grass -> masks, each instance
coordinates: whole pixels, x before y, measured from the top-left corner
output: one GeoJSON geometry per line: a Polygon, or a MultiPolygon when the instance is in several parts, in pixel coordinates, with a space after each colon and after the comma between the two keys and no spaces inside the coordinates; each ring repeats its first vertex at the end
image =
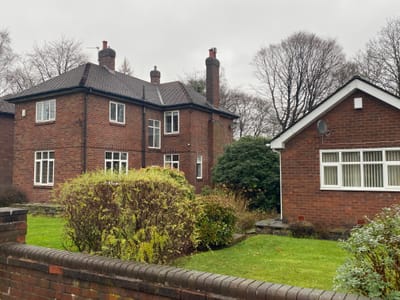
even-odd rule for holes
{"type": "Polygon", "coordinates": [[[261,280],[271,282],[304,287],[332,290],[332,281],[335,275],[336,269],[345,261],[345,251],[338,247],[338,242],[309,239],[297,239],[288,237],[265,235],[257,235],[246,240],[232,247],[216,251],[211,251],[199,253],[191,256],[178,259],[173,265],[196,270],[261,280]]]}
{"type": "Polygon", "coordinates": [[[63,234],[64,220],[58,217],[36,216],[28,215],[28,230],[26,238],[26,243],[32,245],[41,246],[49,248],[59,249],[63,249],[63,234]]]}
{"type": "MultiPolygon", "coordinates": [[[[345,260],[345,252],[339,248],[337,242],[308,239],[297,239],[288,237],[265,235],[256,235],[232,247],[215,251],[201,252],[188,257],[181,258],[172,263],[176,266],[196,270],[235,276],[291,285],[312,288],[331,290],[333,278],[336,270],[345,260]]],[[[63,249],[63,219],[55,217],[34,216],[28,215],[28,225],[27,244],[59,249],[63,249]]]]}

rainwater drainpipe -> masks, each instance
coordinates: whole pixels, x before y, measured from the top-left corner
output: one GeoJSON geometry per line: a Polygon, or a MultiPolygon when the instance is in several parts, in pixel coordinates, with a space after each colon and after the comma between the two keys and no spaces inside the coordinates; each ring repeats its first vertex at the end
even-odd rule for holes
{"type": "MultiPolygon", "coordinates": [[[[146,108],[144,104],[143,103],[142,110],[142,168],[145,168],[146,166],[146,108]]],[[[142,98],[144,102],[145,100],[145,86],[143,84],[142,98]]]]}
{"type": "Polygon", "coordinates": [[[83,138],[83,160],[82,158],[83,164],[83,173],[86,173],[87,169],[87,118],[88,94],[89,96],[88,92],[86,92],[84,98],[84,114],[83,119],[84,117],[82,129],[83,133],[82,132],[83,138]]]}

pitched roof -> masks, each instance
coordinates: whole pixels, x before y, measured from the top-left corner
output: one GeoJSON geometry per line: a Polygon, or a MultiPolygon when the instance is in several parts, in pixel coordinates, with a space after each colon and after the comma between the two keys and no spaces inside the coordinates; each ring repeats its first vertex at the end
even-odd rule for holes
{"type": "Polygon", "coordinates": [[[13,114],[15,113],[15,108],[14,104],[10,103],[9,103],[5,101],[1,98],[0,99],[0,113],[13,114]]]}
{"type": "Polygon", "coordinates": [[[368,94],[400,110],[400,98],[378,87],[364,79],[358,76],[355,76],[344,85],[323,101],[314,109],[300,119],[290,127],[274,138],[271,142],[271,149],[284,149],[286,141],[299,133],[303,129],[329,111],[345,99],[356,90],[359,90],[368,94]]]}
{"type": "Polygon", "coordinates": [[[203,109],[215,111],[219,112],[233,118],[237,117],[228,111],[223,109],[214,107],[208,102],[204,96],[196,92],[194,89],[179,82],[172,82],[159,84],[155,84],[115,71],[111,71],[105,67],[90,63],[87,63],[65,73],[17,94],[6,97],[8,101],[14,103],[27,101],[48,95],[53,94],[69,92],[79,89],[83,89],[116,97],[120,97],[126,100],[131,100],[138,101],[161,107],[189,105],[193,105],[203,109]]]}

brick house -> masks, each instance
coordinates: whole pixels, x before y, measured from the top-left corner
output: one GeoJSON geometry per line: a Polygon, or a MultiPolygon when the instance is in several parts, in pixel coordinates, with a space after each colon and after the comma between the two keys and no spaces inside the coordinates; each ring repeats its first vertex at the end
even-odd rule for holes
{"type": "Polygon", "coordinates": [[[206,98],[180,82],[160,83],[160,71],[155,68],[150,73],[150,83],[115,71],[115,62],[116,52],[107,46],[107,42],[103,42],[103,47],[99,52],[99,65],[88,63],[11,97],[6,100],[15,104],[15,139],[13,183],[24,191],[31,202],[41,202],[50,200],[52,189],[58,184],[89,170],[106,169],[123,172],[129,169],[155,165],[180,169],[198,192],[204,186],[210,184],[211,169],[226,144],[232,142],[232,121],[237,117],[219,106],[219,62],[216,57],[216,49],[210,49],[209,56],[206,60],[207,76],[207,93],[206,98]]]}
{"type": "Polygon", "coordinates": [[[0,159],[0,185],[11,185],[12,181],[12,173],[13,165],[12,167],[13,157],[13,146],[14,124],[14,105],[5,101],[0,99],[0,159]]]}
{"type": "Polygon", "coordinates": [[[334,93],[313,110],[298,121],[291,127],[272,140],[271,147],[280,153],[281,167],[281,216],[284,221],[290,223],[303,220],[328,228],[350,228],[364,221],[365,216],[372,217],[383,208],[400,202],[400,122],[400,99],[359,77],[355,77],[334,93]]]}

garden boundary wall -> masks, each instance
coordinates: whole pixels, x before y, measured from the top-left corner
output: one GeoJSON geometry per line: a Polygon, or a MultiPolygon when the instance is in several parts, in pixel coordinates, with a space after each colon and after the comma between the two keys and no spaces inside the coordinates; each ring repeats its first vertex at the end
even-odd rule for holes
{"type": "Polygon", "coordinates": [[[15,208],[0,208],[0,299],[36,299],[40,300],[55,299],[70,300],[89,299],[103,299],[107,300],[126,299],[142,299],[146,300],[171,299],[189,299],[193,300],[218,299],[269,299],[306,300],[310,299],[331,300],[354,300],[369,299],[364,297],[321,290],[302,288],[204,272],[192,271],[174,267],[125,261],[103,257],[26,245],[25,240],[27,229],[27,210],[15,208]]]}

